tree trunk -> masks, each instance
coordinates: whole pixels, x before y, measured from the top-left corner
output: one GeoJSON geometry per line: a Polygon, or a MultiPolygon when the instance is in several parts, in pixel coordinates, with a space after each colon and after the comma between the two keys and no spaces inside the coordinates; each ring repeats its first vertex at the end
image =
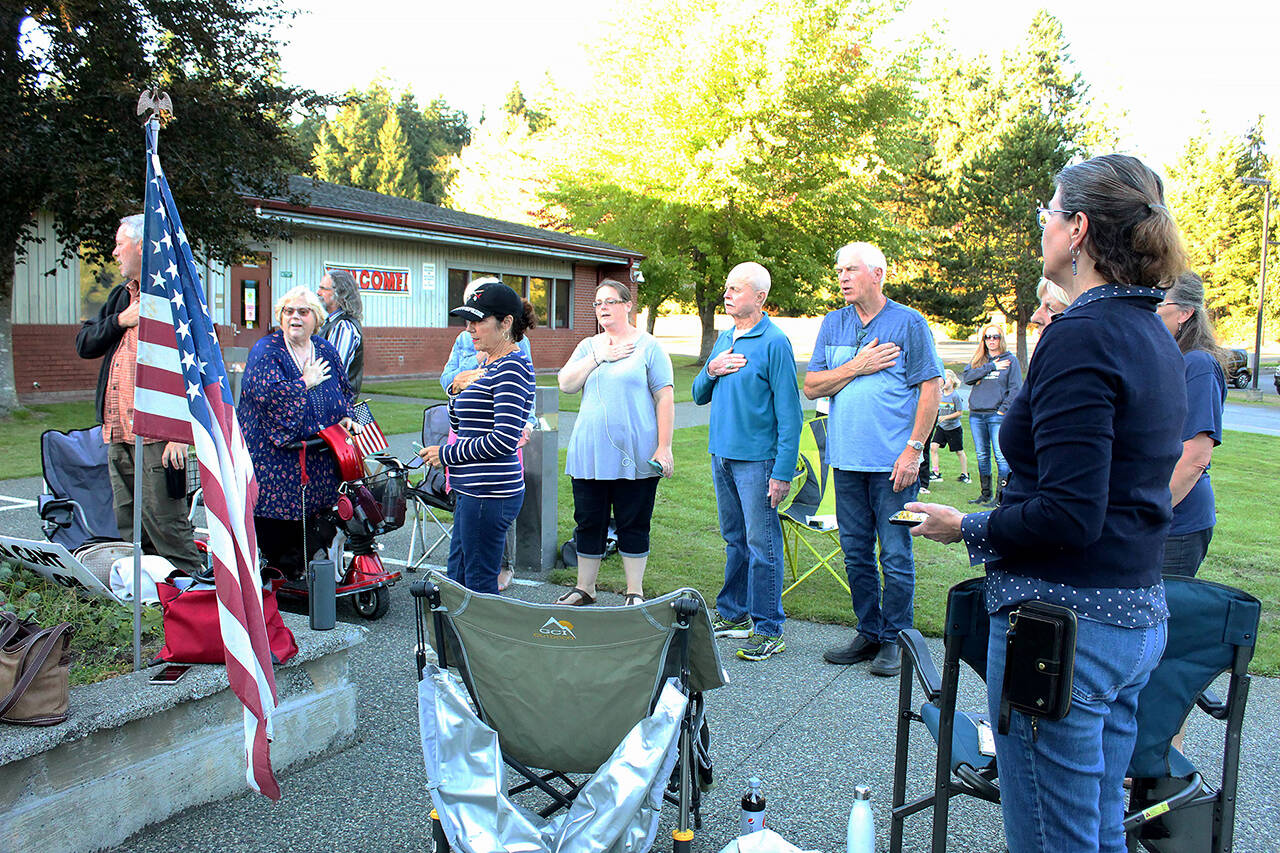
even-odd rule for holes
{"type": "Polygon", "coordinates": [[[658,307],[654,305],[647,306],[646,330],[650,335],[654,334],[658,312],[658,307]]]}
{"type": "Polygon", "coordinates": [[[701,322],[701,339],[699,353],[699,364],[704,364],[709,357],[717,336],[714,326],[715,309],[718,302],[707,302],[699,300],[699,318],[701,322]]]}
{"type": "Polygon", "coordinates": [[[21,407],[17,399],[12,342],[12,307],[15,261],[15,253],[11,251],[3,254],[8,259],[0,263],[0,416],[9,416],[21,407]]]}

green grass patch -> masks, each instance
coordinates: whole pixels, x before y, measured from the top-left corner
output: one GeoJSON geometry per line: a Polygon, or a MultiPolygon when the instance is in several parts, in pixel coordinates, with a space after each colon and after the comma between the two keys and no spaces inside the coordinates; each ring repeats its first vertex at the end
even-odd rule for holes
{"type": "MultiPolygon", "coordinates": [[[[363,394],[382,394],[411,397],[423,400],[425,405],[427,401],[444,401],[447,396],[436,379],[408,380],[367,381],[362,387],[363,394]]],[[[692,402],[692,382],[700,370],[700,366],[696,358],[678,355],[673,357],[674,402],[692,402]]],[[[563,394],[559,395],[559,407],[561,411],[578,412],[581,402],[581,394],[563,394]]],[[[537,374],[536,383],[539,387],[554,387],[557,383],[556,374],[537,374]]],[[[377,403],[376,408],[380,412],[385,403],[377,403]]],[[[379,424],[383,422],[379,414],[379,424]]]]}
{"type": "MultiPolygon", "coordinates": [[[[49,582],[35,573],[11,564],[2,564],[0,568],[0,610],[16,613],[22,619],[33,619],[44,628],[68,621],[74,628],[70,646],[72,662],[68,680],[72,686],[87,684],[132,671],[133,666],[132,637],[132,607],[123,607],[107,598],[83,594],[49,582]]],[[[154,659],[163,644],[162,614],[158,605],[142,609],[142,658],[144,662],[154,659]]]]}
{"type": "MultiPolygon", "coordinates": [[[[1274,570],[1276,553],[1280,552],[1280,537],[1265,490],[1280,477],[1280,438],[1229,432],[1223,445],[1215,451],[1212,470],[1218,505],[1218,526],[1200,577],[1245,589],[1264,603],[1259,642],[1251,669],[1260,674],[1280,675],[1280,580],[1274,570]]],[[[654,595],[684,586],[693,586],[712,602],[723,582],[724,553],[718,527],[715,497],[707,451],[707,427],[677,429],[674,442],[676,474],[659,486],[651,533],[651,555],[645,577],[646,594],[654,595]]],[[[932,637],[942,634],[947,589],[980,572],[969,566],[965,548],[916,539],[915,544],[916,577],[915,626],[932,637]]],[[[788,616],[824,623],[855,624],[849,596],[826,571],[816,572],[783,600],[788,616]]],[[[965,437],[973,485],[956,483],[958,468],[953,454],[945,451],[940,466],[945,480],[931,485],[929,500],[968,509],[967,500],[979,493],[972,441],[965,437]]],[[[559,492],[559,542],[570,538],[574,527],[571,487],[567,477],[562,477],[559,492]]],[[[600,588],[622,593],[625,589],[620,557],[613,555],[604,562],[599,583],[600,588]]],[[[824,554],[834,548],[823,535],[811,532],[804,535],[824,554]]],[[[576,579],[572,569],[559,569],[551,575],[553,581],[569,586],[576,579]]]]}
{"type": "Polygon", "coordinates": [[[0,418],[0,468],[3,478],[16,478],[41,475],[40,437],[43,432],[52,429],[66,431],[94,426],[97,422],[94,401],[79,401],[74,402],[34,405],[7,418],[0,418]]]}

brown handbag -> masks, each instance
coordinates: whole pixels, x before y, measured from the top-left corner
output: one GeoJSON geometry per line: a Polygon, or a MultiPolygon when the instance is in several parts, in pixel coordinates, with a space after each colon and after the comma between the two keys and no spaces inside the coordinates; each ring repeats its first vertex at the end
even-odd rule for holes
{"type": "Polygon", "coordinates": [[[70,661],[68,653],[72,625],[65,622],[42,630],[37,623],[19,620],[13,613],[0,613],[0,722],[37,726],[48,726],[63,722],[68,718],[69,698],[68,672],[70,661]]]}

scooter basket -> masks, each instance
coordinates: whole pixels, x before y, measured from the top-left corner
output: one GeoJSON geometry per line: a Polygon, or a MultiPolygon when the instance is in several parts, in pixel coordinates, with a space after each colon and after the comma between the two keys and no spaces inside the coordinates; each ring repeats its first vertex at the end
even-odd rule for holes
{"type": "Polygon", "coordinates": [[[387,467],[381,471],[367,478],[365,483],[374,500],[381,506],[383,520],[378,532],[383,533],[399,529],[404,523],[406,512],[406,476],[403,469],[387,467]]]}

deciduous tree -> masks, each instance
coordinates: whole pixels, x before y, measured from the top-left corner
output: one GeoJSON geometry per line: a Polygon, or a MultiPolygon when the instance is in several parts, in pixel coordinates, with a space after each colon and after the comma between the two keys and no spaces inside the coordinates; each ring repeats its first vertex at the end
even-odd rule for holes
{"type": "Polygon", "coordinates": [[[0,4],[0,196],[0,415],[18,406],[10,351],[14,261],[23,254],[38,211],[48,211],[69,255],[82,245],[92,258],[109,261],[120,216],[138,211],[143,197],[143,134],[135,109],[141,89],[157,85],[171,95],[176,117],[161,138],[165,164],[186,228],[206,254],[226,261],[243,250],[247,241],[276,237],[280,226],[255,215],[239,193],[288,197],[287,176],[305,171],[306,159],[285,129],[290,111],[316,108],[323,102],[310,91],[281,84],[275,29],[286,13],[272,0],[100,0],[94,3],[24,2],[0,4]]]}

